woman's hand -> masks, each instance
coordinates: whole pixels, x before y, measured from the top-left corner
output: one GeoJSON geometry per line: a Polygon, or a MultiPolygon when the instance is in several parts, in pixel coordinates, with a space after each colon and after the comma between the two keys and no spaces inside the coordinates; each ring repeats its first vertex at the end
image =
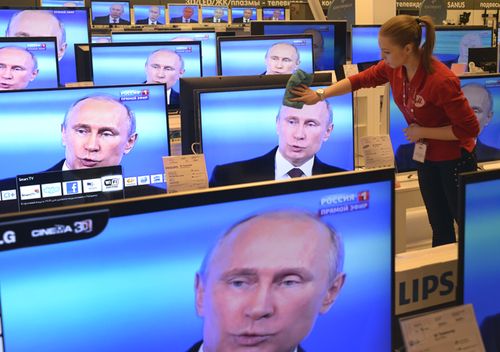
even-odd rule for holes
{"type": "Polygon", "coordinates": [[[422,127],[416,124],[412,124],[407,127],[408,128],[403,129],[406,139],[411,142],[414,143],[424,138],[423,131],[422,127]]]}
{"type": "Polygon", "coordinates": [[[301,84],[291,89],[290,92],[299,97],[293,98],[291,98],[290,101],[303,102],[307,105],[311,105],[315,104],[320,101],[320,98],[317,93],[308,87],[308,86],[301,84]]]}

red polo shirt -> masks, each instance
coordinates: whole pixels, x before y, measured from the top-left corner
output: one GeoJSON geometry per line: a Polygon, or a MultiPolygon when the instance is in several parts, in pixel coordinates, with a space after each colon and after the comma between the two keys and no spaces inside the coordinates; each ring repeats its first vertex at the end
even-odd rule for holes
{"type": "Polygon", "coordinates": [[[479,124],[473,111],[461,90],[459,78],[443,64],[437,60],[433,59],[431,64],[435,71],[431,74],[427,74],[421,63],[410,83],[407,79],[406,68],[402,66],[394,69],[385,64],[383,60],[376,65],[356,75],[349,77],[353,90],[364,88],[373,87],[390,82],[394,100],[403,114],[408,124],[414,123],[424,127],[441,127],[451,125],[454,134],[459,140],[453,141],[426,139],[427,146],[426,159],[432,161],[438,161],[458,159],[461,155],[460,147],[471,152],[475,146],[475,139],[479,133],[479,124]]]}

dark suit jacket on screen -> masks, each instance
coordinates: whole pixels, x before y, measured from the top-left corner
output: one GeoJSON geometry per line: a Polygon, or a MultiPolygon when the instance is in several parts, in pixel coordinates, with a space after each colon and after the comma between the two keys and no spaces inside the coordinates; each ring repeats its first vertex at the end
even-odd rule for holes
{"type": "MultiPolygon", "coordinates": [[[[234,23],[243,23],[243,17],[238,17],[236,18],[235,18],[231,21],[234,23]]],[[[250,22],[252,21],[250,18],[250,22]]]]}
{"type": "Polygon", "coordinates": [[[490,316],[486,317],[482,323],[480,329],[484,344],[487,352],[493,352],[500,351],[500,314],[490,316]]]}
{"type": "MultiPolygon", "coordinates": [[[[187,352],[198,352],[203,342],[204,341],[199,341],[186,351],[187,352]]],[[[297,349],[297,352],[307,352],[299,345],[297,349]]]]}
{"type": "MultiPolygon", "coordinates": [[[[224,186],[252,182],[275,180],[275,156],[277,148],[276,147],[268,153],[262,156],[253,159],[231,163],[223,165],[219,165],[214,168],[210,181],[210,187],[224,186]]],[[[317,175],[343,171],[343,169],[325,164],[315,157],[312,172],[313,175],[317,175]]]]}
{"type": "Polygon", "coordinates": [[[485,161],[500,160],[500,149],[485,144],[478,138],[476,142],[476,147],[475,149],[477,161],[482,162],[480,161],[485,161]]]}
{"type": "MultiPolygon", "coordinates": [[[[149,18],[144,19],[136,20],[135,24],[148,24],[149,22],[149,18]]],[[[159,21],[156,21],[156,24],[158,25],[162,25],[164,24],[159,21]]]]}
{"type": "MultiPolygon", "coordinates": [[[[182,16],[178,17],[173,17],[170,19],[170,23],[183,23],[182,20],[182,16]]],[[[190,18],[187,23],[197,23],[198,21],[196,19],[190,18]]]]}
{"type": "MultiPolygon", "coordinates": [[[[213,17],[208,17],[203,19],[203,22],[206,23],[215,23],[214,21],[214,17],[212,16],[213,17]]],[[[220,21],[220,23],[227,23],[227,21],[221,18],[220,21]]]]}
{"type": "Polygon", "coordinates": [[[180,105],[180,94],[176,91],[173,89],[172,88],[170,92],[169,105],[178,106],[180,105]]]}
{"type": "MultiPolygon", "coordinates": [[[[109,20],[109,15],[105,16],[98,16],[93,18],[92,23],[95,25],[102,25],[111,24],[109,20]]],[[[119,20],[118,24],[130,24],[130,22],[122,18],[119,18],[119,20]]]]}

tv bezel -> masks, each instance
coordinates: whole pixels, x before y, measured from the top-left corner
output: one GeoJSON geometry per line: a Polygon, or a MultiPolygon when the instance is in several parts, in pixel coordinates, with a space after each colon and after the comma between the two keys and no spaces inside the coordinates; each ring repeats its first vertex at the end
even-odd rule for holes
{"type": "MultiPolygon", "coordinates": [[[[0,47],[2,43],[8,43],[13,42],[11,43],[30,42],[50,42],[54,44],[55,51],[54,52],[54,56],[56,71],[57,87],[52,87],[57,89],[60,85],[59,60],[58,62],[57,37],[0,37],[0,47]]],[[[22,89],[32,91],[36,89],[46,89],[44,88],[37,88],[33,89],[22,89]]],[[[75,54],[75,62],[76,60],[76,52],[75,54]]],[[[46,87],[49,89],[51,88],[46,87]]]]}
{"type": "Polygon", "coordinates": [[[296,24],[299,25],[334,25],[334,64],[335,62],[334,70],[338,72],[343,72],[343,66],[346,62],[347,56],[347,21],[343,20],[327,20],[323,21],[307,20],[274,21],[263,20],[259,21],[251,21],[250,25],[251,35],[265,35],[265,26],[288,26],[296,24]]]}
{"type": "Polygon", "coordinates": [[[311,54],[313,70],[314,73],[314,61],[313,38],[312,34],[283,34],[281,35],[261,35],[239,36],[221,36],[217,37],[216,41],[217,63],[217,75],[222,76],[222,61],[221,48],[222,42],[244,42],[274,40],[283,40],[306,39],[311,39],[311,54]]]}
{"type": "MultiPolygon", "coordinates": [[[[212,76],[197,78],[180,78],[181,122],[181,132],[182,154],[195,154],[199,152],[200,139],[199,122],[195,117],[195,90],[204,89],[230,87],[238,88],[267,87],[285,87],[291,75],[254,75],[250,76],[212,76]]],[[[326,73],[314,73],[313,83],[316,85],[331,85],[331,73],[326,73]]]]}

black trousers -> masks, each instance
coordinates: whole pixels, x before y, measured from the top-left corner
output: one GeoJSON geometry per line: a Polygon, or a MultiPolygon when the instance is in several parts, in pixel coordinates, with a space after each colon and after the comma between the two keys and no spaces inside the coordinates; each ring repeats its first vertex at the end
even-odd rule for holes
{"type": "Polygon", "coordinates": [[[462,149],[462,155],[460,159],[445,161],[426,161],[423,163],[418,163],[417,170],[420,189],[427,212],[433,234],[432,245],[433,247],[455,242],[455,235],[454,220],[458,220],[458,174],[464,172],[477,170],[477,163],[475,154],[462,149]]]}

